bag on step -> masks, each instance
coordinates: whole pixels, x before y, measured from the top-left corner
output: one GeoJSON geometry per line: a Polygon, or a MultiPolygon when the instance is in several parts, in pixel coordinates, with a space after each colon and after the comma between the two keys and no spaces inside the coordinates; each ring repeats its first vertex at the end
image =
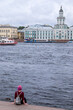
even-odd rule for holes
{"type": "Polygon", "coordinates": [[[21,104],[21,100],[20,95],[22,92],[18,95],[17,93],[16,102],[15,101],[16,105],[20,105],[21,104]]]}

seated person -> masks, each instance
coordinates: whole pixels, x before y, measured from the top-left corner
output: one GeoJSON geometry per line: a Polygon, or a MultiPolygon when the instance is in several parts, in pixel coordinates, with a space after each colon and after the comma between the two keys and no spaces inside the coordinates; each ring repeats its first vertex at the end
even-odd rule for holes
{"type": "Polygon", "coordinates": [[[17,97],[19,96],[20,100],[20,104],[22,104],[27,105],[27,101],[25,97],[24,96],[24,92],[22,92],[22,86],[20,84],[17,89],[18,89],[15,93],[14,99],[14,103],[17,104],[16,101],[17,99],[18,101],[17,97]]]}

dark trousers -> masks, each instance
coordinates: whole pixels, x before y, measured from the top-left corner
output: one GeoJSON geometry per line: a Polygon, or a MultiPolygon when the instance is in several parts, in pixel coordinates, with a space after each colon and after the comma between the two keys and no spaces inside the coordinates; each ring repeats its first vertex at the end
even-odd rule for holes
{"type": "MultiPolygon", "coordinates": [[[[27,102],[27,100],[24,96],[24,100],[26,104],[27,102]]],[[[23,100],[21,100],[21,104],[23,104],[23,100]]]]}

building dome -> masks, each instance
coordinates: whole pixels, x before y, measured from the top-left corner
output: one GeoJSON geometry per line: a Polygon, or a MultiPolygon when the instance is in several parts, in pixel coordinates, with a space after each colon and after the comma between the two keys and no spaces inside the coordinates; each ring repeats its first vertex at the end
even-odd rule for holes
{"type": "Polygon", "coordinates": [[[62,5],[59,11],[59,12],[63,12],[62,7],[62,5]]]}

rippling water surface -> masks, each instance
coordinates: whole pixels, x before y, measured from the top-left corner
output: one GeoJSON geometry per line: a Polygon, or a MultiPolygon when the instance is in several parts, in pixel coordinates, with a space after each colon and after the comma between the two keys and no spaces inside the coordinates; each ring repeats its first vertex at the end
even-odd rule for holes
{"type": "Polygon", "coordinates": [[[13,46],[0,46],[0,100],[5,100],[6,97],[11,98],[12,102],[14,98],[14,93],[17,89],[18,84],[19,85],[22,85],[25,96],[26,97],[29,104],[34,104],[44,106],[56,107],[65,108],[72,110],[73,106],[73,43],[18,43],[17,45],[13,46]]]}

